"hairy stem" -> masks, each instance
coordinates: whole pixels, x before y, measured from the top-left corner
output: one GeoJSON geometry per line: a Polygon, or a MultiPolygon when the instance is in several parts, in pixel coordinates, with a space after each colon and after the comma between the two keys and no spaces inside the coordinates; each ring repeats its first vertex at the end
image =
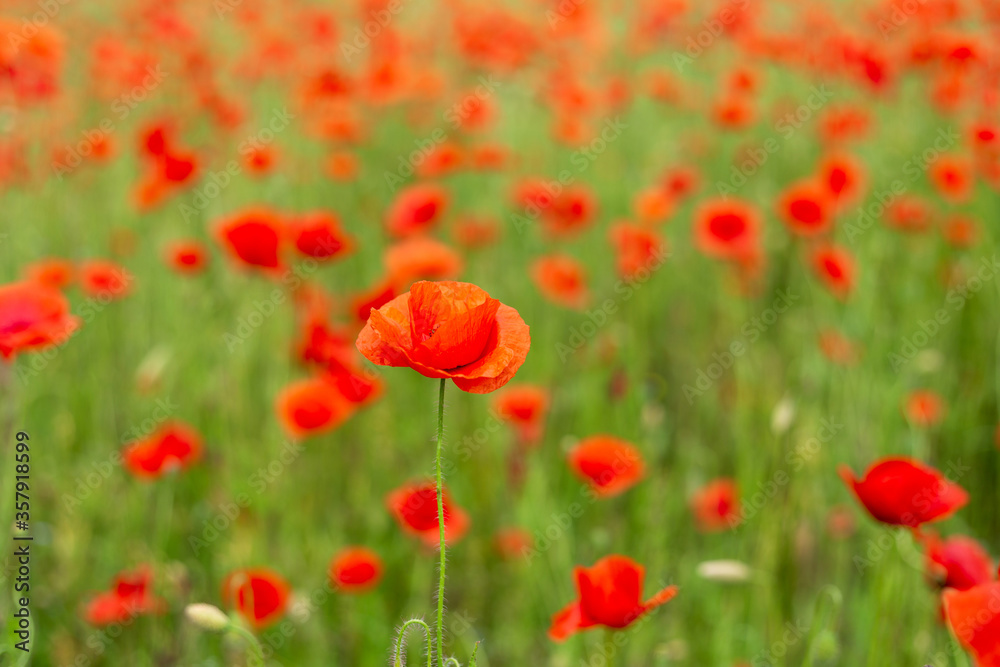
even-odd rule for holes
{"type": "Polygon", "coordinates": [[[438,600],[437,617],[437,652],[439,665],[444,665],[443,636],[444,593],[445,585],[446,559],[446,542],[443,499],[442,459],[443,437],[444,403],[445,384],[446,379],[442,378],[440,382],[438,406],[437,438],[436,453],[436,488],[439,528],[439,549],[440,553],[439,562],[438,600]]]}

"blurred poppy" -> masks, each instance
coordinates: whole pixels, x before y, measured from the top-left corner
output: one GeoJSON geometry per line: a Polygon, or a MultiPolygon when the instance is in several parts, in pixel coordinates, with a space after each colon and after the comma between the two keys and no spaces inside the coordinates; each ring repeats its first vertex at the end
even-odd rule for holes
{"type": "Polygon", "coordinates": [[[610,227],[609,236],[616,250],[616,264],[619,275],[624,278],[632,278],[644,270],[649,271],[661,262],[666,250],[665,242],[657,233],[643,226],[626,223],[620,223],[610,227]]]}
{"type": "Polygon", "coordinates": [[[966,590],[946,589],[943,594],[945,612],[948,622],[960,644],[974,656],[975,667],[1000,667],[1000,582],[993,581],[976,586],[966,590]]]}
{"type": "Polygon", "coordinates": [[[401,190],[396,196],[386,215],[386,225],[390,234],[400,237],[427,232],[439,222],[448,206],[449,198],[446,191],[440,186],[432,184],[416,184],[401,190]]]}
{"type": "Polygon", "coordinates": [[[288,232],[298,252],[304,256],[319,260],[341,259],[354,251],[354,241],[342,230],[339,219],[335,214],[324,211],[314,211],[289,218],[287,222],[288,232]]]}
{"type": "Polygon", "coordinates": [[[577,260],[567,255],[555,254],[539,258],[531,265],[531,278],[545,298],[553,303],[567,308],[582,309],[589,301],[586,275],[583,267],[577,260]]]}
{"type": "Polygon", "coordinates": [[[907,418],[916,425],[922,427],[934,426],[942,420],[945,412],[945,405],[943,399],[933,391],[927,390],[917,390],[910,393],[904,404],[904,411],[907,418]]]}
{"type": "Polygon", "coordinates": [[[62,290],[73,282],[76,272],[72,263],[68,260],[56,258],[49,258],[32,262],[25,266],[23,274],[30,281],[58,290],[62,290]]]}
{"type": "Polygon", "coordinates": [[[257,207],[243,210],[221,219],[215,226],[216,237],[221,246],[229,253],[232,259],[245,266],[263,271],[273,275],[283,270],[284,264],[281,256],[285,229],[284,220],[268,208],[257,207]]]}
{"type": "Polygon", "coordinates": [[[131,284],[133,277],[122,267],[110,261],[104,260],[89,260],[81,263],[79,269],[79,278],[81,287],[85,294],[92,297],[104,299],[117,299],[126,296],[131,290],[131,284]]]}
{"type": "Polygon", "coordinates": [[[590,568],[578,567],[574,569],[578,598],[553,616],[548,634],[551,639],[561,642],[577,632],[596,626],[618,629],[626,627],[648,612],[672,599],[677,594],[677,586],[668,586],[643,603],[642,592],[645,571],[643,567],[625,556],[611,555],[600,560],[590,568]]]}
{"type": "Polygon", "coordinates": [[[70,314],[68,301],[58,290],[32,282],[19,282],[0,285],[0,358],[9,361],[19,353],[34,351],[64,343],[80,325],[80,319],[70,314]]]}
{"type": "Polygon", "coordinates": [[[942,541],[936,534],[931,534],[924,539],[929,578],[939,587],[966,590],[993,580],[994,565],[988,554],[979,542],[969,537],[958,535],[951,536],[942,541]]]}
{"type": "Polygon", "coordinates": [[[862,480],[855,479],[851,470],[845,466],[838,467],[839,474],[873,518],[887,524],[916,528],[923,524],[947,518],[968,502],[968,495],[965,490],[950,481],[937,470],[920,462],[902,457],[880,459],[869,468],[862,480]]]}
{"type": "Polygon", "coordinates": [[[452,231],[452,236],[457,243],[467,248],[483,248],[489,246],[499,239],[500,231],[499,226],[493,218],[478,218],[464,215],[455,222],[452,231]]]}
{"type": "Polygon", "coordinates": [[[955,155],[945,154],[939,156],[930,167],[930,175],[932,183],[941,196],[953,203],[959,203],[965,201],[970,197],[973,186],[973,174],[971,161],[955,155]]]}
{"type": "Polygon", "coordinates": [[[94,626],[105,626],[115,623],[128,626],[138,615],[163,613],[166,609],[166,603],[152,593],[152,570],[145,565],[132,571],[123,571],[115,576],[111,590],[96,594],[86,603],[83,614],[86,621],[94,626]]]}
{"type": "Polygon", "coordinates": [[[244,164],[250,174],[257,175],[264,175],[269,173],[274,169],[277,158],[277,154],[275,148],[269,145],[257,145],[249,147],[243,155],[244,164]]]}
{"type": "Polygon", "coordinates": [[[813,269],[815,273],[835,296],[841,299],[845,299],[853,289],[855,282],[855,266],[853,258],[848,251],[837,246],[822,246],[813,250],[811,258],[813,269]]]}
{"type": "Polygon", "coordinates": [[[434,239],[420,236],[403,240],[391,246],[385,251],[384,262],[391,282],[402,287],[407,287],[417,280],[444,280],[456,278],[463,271],[464,263],[460,255],[448,245],[434,239]]]}
{"type": "Polygon", "coordinates": [[[696,246],[708,256],[726,259],[733,259],[749,255],[756,249],[760,225],[758,213],[751,205],[738,200],[715,199],[704,202],[694,214],[695,226],[694,233],[696,246]]]}
{"type": "Polygon", "coordinates": [[[519,442],[524,445],[534,444],[541,438],[550,401],[549,393],[544,387],[526,384],[511,385],[497,396],[494,402],[494,407],[499,416],[513,426],[517,430],[519,442]]]}
{"type": "Polygon", "coordinates": [[[569,452],[568,459],[570,467],[576,475],[587,482],[598,497],[613,497],[625,492],[641,480],[645,473],[645,464],[639,451],[631,444],[621,439],[605,435],[597,435],[583,439],[569,452]]]}
{"type": "Polygon", "coordinates": [[[947,242],[955,248],[968,248],[975,244],[979,235],[978,226],[976,222],[973,218],[961,215],[953,215],[945,222],[942,232],[947,242]]]}
{"type": "Polygon", "coordinates": [[[222,600],[224,605],[235,607],[237,612],[256,630],[262,630],[279,620],[285,613],[289,606],[290,587],[283,577],[274,571],[266,568],[236,570],[227,575],[222,584],[222,600]]]}
{"type": "Polygon", "coordinates": [[[382,560],[374,551],[364,547],[348,547],[339,552],[330,563],[329,574],[331,583],[341,591],[354,594],[367,592],[376,587],[382,576],[384,568],[382,560]]]}
{"type": "Polygon", "coordinates": [[[530,346],[529,329],[515,310],[490,297],[486,292],[472,284],[446,281],[438,282],[419,281],[408,291],[372,312],[356,343],[363,355],[377,365],[412,368],[424,376],[434,378],[451,378],[459,389],[473,393],[489,393],[506,384],[514,375],[523,362],[530,346]]]}
{"type": "Polygon", "coordinates": [[[376,282],[369,288],[363,292],[354,295],[351,299],[350,309],[353,316],[362,323],[367,322],[372,310],[382,308],[398,295],[398,291],[393,280],[388,276],[376,282]]]}
{"type": "Polygon", "coordinates": [[[350,417],[354,410],[352,403],[339,391],[335,385],[322,378],[309,378],[295,381],[283,387],[276,400],[276,411],[284,429],[291,437],[302,438],[315,436],[335,429],[350,417]]]}
{"type": "Polygon", "coordinates": [[[719,478],[708,483],[696,491],[691,499],[691,507],[699,530],[703,532],[714,532],[732,529],[742,522],[742,515],[738,488],[734,480],[727,478],[719,478]]]}
{"type": "Polygon", "coordinates": [[[534,539],[530,532],[522,528],[513,527],[498,530],[495,536],[494,541],[495,546],[501,558],[513,561],[524,557],[532,551],[534,543],[534,539]]]}
{"type": "Polygon", "coordinates": [[[859,200],[863,194],[865,185],[865,171],[861,161],[848,154],[833,154],[824,159],[819,166],[819,174],[818,178],[832,198],[836,207],[841,209],[859,200]]]}
{"type": "Polygon", "coordinates": [[[202,439],[199,433],[189,425],[176,421],[170,421],[148,436],[127,445],[123,452],[123,461],[126,468],[137,477],[144,479],[156,479],[173,470],[186,469],[201,458],[202,451],[202,439]]]}
{"type": "Polygon", "coordinates": [[[169,266],[179,273],[184,274],[192,274],[199,273],[206,268],[208,261],[208,254],[203,244],[195,240],[184,240],[171,243],[168,247],[166,253],[166,260],[169,266]]]}
{"type": "MultiPolygon", "coordinates": [[[[436,486],[432,483],[406,485],[390,493],[387,498],[388,507],[404,531],[421,539],[427,547],[436,548],[439,542],[440,525],[437,504],[436,486]]],[[[467,513],[452,502],[447,489],[443,489],[443,510],[446,543],[450,545],[460,539],[468,529],[469,521],[467,513]]]]}
{"type": "Polygon", "coordinates": [[[904,232],[921,232],[926,230],[931,226],[932,210],[928,203],[917,196],[904,194],[899,196],[886,207],[884,218],[888,225],[904,232]]]}
{"type": "Polygon", "coordinates": [[[782,219],[793,233],[804,236],[810,236],[824,232],[831,224],[831,203],[830,196],[825,188],[812,181],[801,181],[788,187],[780,196],[778,202],[778,213],[782,219]]]}
{"type": "Polygon", "coordinates": [[[830,361],[837,364],[848,365],[855,363],[858,357],[858,353],[853,342],[837,330],[833,329],[828,329],[820,332],[819,341],[820,348],[825,357],[830,361]]]}

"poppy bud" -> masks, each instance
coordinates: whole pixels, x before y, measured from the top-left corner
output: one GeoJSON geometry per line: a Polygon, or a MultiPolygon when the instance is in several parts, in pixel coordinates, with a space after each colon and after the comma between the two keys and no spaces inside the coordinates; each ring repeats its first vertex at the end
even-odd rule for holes
{"type": "Polygon", "coordinates": [[[206,603],[195,603],[188,605],[185,609],[185,616],[194,625],[206,631],[219,632],[226,630],[231,624],[229,617],[219,608],[206,603]]]}

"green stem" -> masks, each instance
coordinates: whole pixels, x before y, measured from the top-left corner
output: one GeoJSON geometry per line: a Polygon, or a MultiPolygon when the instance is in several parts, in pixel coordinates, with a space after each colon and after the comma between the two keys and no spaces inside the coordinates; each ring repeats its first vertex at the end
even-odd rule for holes
{"type": "Polygon", "coordinates": [[[440,382],[438,406],[437,438],[436,453],[436,488],[439,528],[439,549],[440,553],[439,562],[438,600],[437,619],[437,652],[439,664],[444,665],[443,636],[444,593],[445,585],[446,559],[446,543],[443,498],[442,459],[443,437],[445,378],[441,378],[440,382]]]}
{"type": "Polygon", "coordinates": [[[617,655],[616,646],[614,642],[614,630],[610,627],[606,629],[605,638],[604,652],[607,657],[607,667],[615,667],[617,655]]]}
{"type": "Polygon", "coordinates": [[[432,657],[430,629],[426,623],[419,619],[412,619],[404,623],[400,630],[397,639],[394,657],[394,665],[398,667],[403,665],[402,655],[404,648],[405,638],[411,625],[418,625],[424,628],[428,662],[428,667],[432,667],[432,657]]]}
{"type": "Polygon", "coordinates": [[[265,659],[262,647],[258,639],[253,633],[239,625],[234,623],[229,626],[229,630],[237,634],[246,639],[250,646],[253,653],[259,660],[261,665],[264,665],[265,659]]]}

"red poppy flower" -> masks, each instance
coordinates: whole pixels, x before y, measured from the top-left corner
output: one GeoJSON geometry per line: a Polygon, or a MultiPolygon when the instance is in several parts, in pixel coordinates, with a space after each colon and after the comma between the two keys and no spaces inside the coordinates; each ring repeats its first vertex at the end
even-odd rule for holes
{"type": "Polygon", "coordinates": [[[23,273],[28,280],[56,290],[61,290],[71,284],[74,280],[75,270],[72,263],[67,260],[56,258],[49,258],[32,262],[25,267],[23,273]]]}
{"type": "Polygon", "coordinates": [[[943,235],[949,244],[957,248],[968,248],[975,244],[979,235],[978,226],[976,222],[973,218],[960,215],[953,215],[946,222],[942,230],[943,235]]]}
{"type": "Polygon", "coordinates": [[[922,524],[947,518],[967,503],[968,495],[965,490],[950,481],[936,469],[911,459],[899,457],[882,459],[871,466],[862,480],[855,479],[851,470],[843,465],[838,470],[839,474],[873,518],[887,524],[916,528],[922,524]]]}
{"type": "Polygon", "coordinates": [[[584,268],[578,261],[567,255],[555,254],[540,258],[534,262],[531,268],[531,276],[533,281],[545,298],[558,305],[569,308],[582,309],[589,302],[589,295],[587,287],[587,280],[584,268]]]}
{"type": "Polygon", "coordinates": [[[325,370],[325,380],[334,385],[344,398],[358,407],[371,403],[381,395],[383,385],[381,380],[373,374],[362,369],[356,362],[355,357],[357,353],[356,349],[351,346],[337,347],[326,361],[325,370]]]}
{"type": "Polygon", "coordinates": [[[487,143],[476,146],[472,149],[470,159],[472,167],[479,170],[501,170],[507,163],[510,158],[510,151],[504,147],[497,144],[487,143]]]}
{"type": "Polygon", "coordinates": [[[418,184],[407,187],[399,192],[388,211],[385,223],[390,234],[400,237],[427,232],[440,221],[450,201],[447,192],[440,186],[432,184],[418,184]]]}
{"type": "Polygon", "coordinates": [[[590,189],[581,185],[568,186],[550,200],[550,204],[543,208],[542,222],[545,230],[551,237],[564,237],[581,232],[595,219],[597,210],[597,200],[590,189]]]}
{"type": "Polygon", "coordinates": [[[904,194],[895,199],[886,209],[884,216],[885,221],[892,227],[904,232],[921,232],[927,230],[931,224],[933,212],[929,204],[918,196],[904,194]]]}
{"type": "Polygon", "coordinates": [[[496,242],[500,235],[500,229],[495,219],[487,218],[476,218],[469,216],[464,216],[455,222],[452,231],[452,236],[457,243],[467,248],[480,248],[489,246],[496,242]]]}
{"type": "Polygon", "coordinates": [[[169,152],[161,156],[159,163],[160,175],[164,181],[174,186],[181,185],[194,179],[198,170],[197,156],[192,153],[177,153],[169,152]]]}
{"type": "Polygon", "coordinates": [[[689,167],[680,166],[668,170],[661,180],[661,187],[672,197],[676,200],[681,200],[691,195],[698,189],[700,182],[699,175],[696,169],[689,167]]]}
{"type": "Polygon", "coordinates": [[[586,481],[597,496],[604,497],[612,497],[623,493],[641,480],[645,473],[645,464],[640,453],[632,444],[612,436],[598,435],[581,440],[569,453],[568,460],[571,468],[575,474],[586,481]]]}
{"type": "Polygon", "coordinates": [[[537,442],[541,437],[550,401],[549,392],[543,387],[525,384],[521,384],[509,387],[497,396],[494,402],[495,409],[500,417],[515,427],[521,444],[529,445],[537,442]]]}
{"type": "Polygon", "coordinates": [[[778,213],[792,232],[804,236],[809,236],[825,232],[832,222],[830,196],[826,188],[813,181],[802,181],[789,186],[778,199],[778,213]]]}
{"type": "Polygon", "coordinates": [[[726,259],[733,259],[746,256],[752,253],[757,247],[760,225],[758,212],[751,205],[737,200],[714,199],[703,203],[697,210],[694,216],[695,224],[694,234],[697,247],[708,256],[726,259]]]}
{"type": "Polygon", "coordinates": [[[260,145],[250,148],[243,156],[244,164],[250,173],[256,175],[263,175],[271,172],[273,169],[277,160],[277,152],[271,145],[260,145]]]}
{"type": "Polygon", "coordinates": [[[235,260],[245,266],[265,271],[272,274],[280,272],[284,267],[282,259],[282,239],[285,233],[283,220],[274,212],[265,208],[250,208],[231,215],[219,221],[216,226],[215,233],[220,244],[235,260]]]}
{"type": "Polygon", "coordinates": [[[620,276],[627,278],[633,277],[642,270],[651,270],[654,264],[659,264],[665,252],[665,244],[662,238],[654,231],[642,226],[625,223],[619,223],[611,227],[609,233],[610,239],[615,247],[617,255],[616,260],[617,269],[620,276]]]}
{"type": "Polygon", "coordinates": [[[672,599],[678,591],[676,586],[666,587],[645,602],[641,600],[645,568],[622,555],[611,555],[600,560],[590,568],[576,567],[574,573],[579,598],[554,615],[548,634],[553,641],[562,642],[576,632],[597,626],[619,629],[626,627],[648,612],[672,599]]]}
{"type": "Polygon", "coordinates": [[[331,154],[327,160],[326,165],[326,172],[332,179],[340,181],[351,181],[356,178],[359,168],[358,160],[354,154],[348,151],[338,151],[331,154]]]}
{"type": "Polygon", "coordinates": [[[462,167],[465,160],[464,150],[454,142],[445,142],[434,147],[425,155],[423,160],[416,169],[417,176],[424,178],[437,178],[449,175],[462,167]]]}
{"type": "Polygon", "coordinates": [[[92,297],[103,299],[117,299],[126,296],[131,290],[131,284],[133,277],[122,267],[110,261],[102,260],[91,260],[81,263],[79,270],[80,284],[85,294],[92,297]]]}
{"type": "Polygon", "coordinates": [[[222,601],[225,606],[234,606],[239,614],[255,629],[259,630],[267,627],[280,619],[288,608],[290,593],[289,585],[281,575],[267,568],[257,568],[233,571],[224,579],[222,587],[222,601]]]}
{"type": "Polygon", "coordinates": [[[142,566],[133,571],[123,571],[115,576],[111,590],[96,594],[86,603],[83,614],[86,621],[94,626],[105,626],[113,623],[128,624],[137,616],[145,614],[157,614],[165,612],[166,604],[162,599],[156,597],[151,590],[152,572],[148,566],[142,566]]]}
{"type": "MultiPolygon", "coordinates": [[[[412,535],[419,537],[428,547],[436,548],[439,542],[440,523],[438,519],[436,485],[429,483],[407,485],[393,491],[387,496],[387,505],[403,530],[412,535]]],[[[460,539],[468,529],[469,519],[465,511],[453,503],[447,489],[443,489],[443,510],[446,543],[449,545],[460,539]]]]}
{"type": "Polygon", "coordinates": [[[59,291],[33,282],[18,282],[0,286],[0,356],[5,360],[12,360],[16,354],[63,344],[80,325],[80,319],[69,314],[69,303],[59,291]]]}
{"type": "Polygon", "coordinates": [[[955,155],[941,155],[930,167],[930,179],[940,195],[951,202],[956,203],[965,201],[971,196],[973,185],[973,169],[970,161],[955,155]]]}
{"type": "Polygon", "coordinates": [[[297,216],[288,221],[288,231],[297,250],[303,255],[319,260],[340,259],[350,254],[354,249],[354,242],[341,228],[339,219],[334,214],[323,211],[315,211],[297,216]]]}
{"type": "Polygon", "coordinates": [[[404,240],[386,249],[384,257],[384,262],[391,282],[400,286],[408,286],[418,280],[432,280],[453,279],[463,271],[464,264],[460,255],[448,245],[431,238],[422,236],[404,240]]]}
{"type": "Polygon", "coordinates": [[[988,554],[978,541],[962,535],[954,535],[942,541],[937,536],[932,534],[925,539],[928,572],[931,580],[941,588],[951,588],[961,590],[966,590],[993,580],[994,565],[988,554]]]}
{"type": "Polygon", "coordinates": [[[747,128],[753,124],[756,118],[753,106],[746,97],[735,95],[728,95],[714,103],[712,111],[712,117],[716,124],[725,129],[730,129],[734,130],[747,128]]]}
{"type": "Polygon", "coordinates": [[[838,331],[831,329],[820,332],[819,341],[820,349],[826,358],[834,363],[844,365],[850,365],[856,362],[858,357],[858,353],[856,347],[852,341],[838,331]]]}
{"type": "Polygon", "coordinates": [[[412,368],[424,376],[434,378],[451,378],[459,389],[473,393],[489,393],[508,383],[524,361],[530,346],[529,328],[514,309],[499,302],[475,285],[450,281],[436,282],[421,281],[414,284],[408,292],[397,297],[377,310],[373,309],[355,344],[363,355],[377,365],[412,368]]]}
{"type": "Polygon", "coordinates": [[[522,528],[513,527],[498,530],[495,536],[494,541],[495,546],[502,559],[509,560],[516,560],[530,553],[533,548],[534,540],[530,532],[522,528]]]}
{"type": "Polygon", "coordinates": [[[354,413],[354,406],[334,384],[322,378],[310,378],[292,382],[281,391],[276,400],[276,411],[284,429],[292,438],[303,438],[317,435],[336,429],[354,413]]]}
{"type": "Polygon", "coordinates": [[[184,274],[192,274],[199,273],[206,268],[208,261],[208,254],[203,244],[195,240],[175,241],[169,245],[166,252],[166,260],[169,266],[179,273],[184,274]]]}
{"type": "Polygon", "coordinates": [[[939,395],[929,390],[915,390],[907,398],[904,405],[904,411],[908,419],[916,425],[922,427],[934,426],[942,420],[945,412],[945,403],[939,395]]]}
{"type": "Polygon", "coordinates": [[[812,263],[814,272],[826,285],[834,295],[841,299],[846,298],[853,288],[855,281],[855,267],[853,257],[845,249],[835,246],[822,246],[815,249],[812,253],[812,263]]]}
{"type": "Polygon", "coordinates": [[[385,277],[374,284],[365,291],[357,294],[351,298],[350,311],[357,320],[363,323],[368,321],[372,309],[380,309],[399,294],[394,282],[389,277],[385,277]]]}
{"type": "Polygon", "coordinates": [[[195,429],[183,423],[174,421],[162,426],[149,436],[126,446],[123,453],[124,465],[137,477],[147,479],[155,479],[174,469],[186,469],[200,459],[202,451],[202,438],[195,429]]]}
{"type": "Polygon", "coordinates": [[[331,562],[329,572],[331,583],[343,592],[355,594],[369,591],[375,587],[381,579],[384,569],[382,559],[372,550],[362,547],[348,547],[336,555],[331,562]]]}
{"type": "Polygon", "coordinates": [[[956,638],[975,657],[975,667],[1000,667],[1000,606],[1000,582],[988,582],[966,590],[948,589],[944,591],[943,596],[946,617],[956,638]]]}
{"type": "Polygon", "coordinates": [[[661,188],[656,186],[640,191],[635,197],[633,205],[637,219],[643,224],[657,224],[666,220],[673,212],[675,203],[671,195],[661,188]]]}
{"type": "Polygon", "coordinates": [[[710,482],[695,492],[691,500],[691,507],[699,530],[703,532],[716,532],[734,528],[742,522],[741,509],[738,488],[734,480],[727,478],[720,478],[710,482]]]}
{"type": "Polygon", "coordinates": [[[852,156],[845,154],[833,154],[824,159],[819,168],[819,181],[826,187],[827,191],[837,207],[842,209],[846,206],[858,200],[863,193],[865,185],[865,171],[862,163],[852,156]]]}

